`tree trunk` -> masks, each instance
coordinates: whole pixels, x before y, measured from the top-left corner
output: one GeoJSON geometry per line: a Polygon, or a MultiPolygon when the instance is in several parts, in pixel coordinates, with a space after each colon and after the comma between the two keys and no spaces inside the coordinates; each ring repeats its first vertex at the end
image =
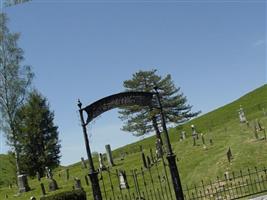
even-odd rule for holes
{"type": "Polygon", "coordinates": [[[158,127],[157,121],[156,118],[155,114],[152,118],[153,126],[156,133],[156,134],[157,139],[159,139],[161,143],[162,146],[163,144],[160,131],[158,127]]]}
{"type": "Polygon", "coordinates": [[[15,150],[15,156],[16,170],[17,175],[20,175],[21,173],[21,171],[19,163],[19,153],[16,147],[15,150]]]}

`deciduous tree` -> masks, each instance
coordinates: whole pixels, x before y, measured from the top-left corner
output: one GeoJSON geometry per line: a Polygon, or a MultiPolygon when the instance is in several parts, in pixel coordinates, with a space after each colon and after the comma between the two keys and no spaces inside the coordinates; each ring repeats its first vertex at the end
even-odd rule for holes
{"type": "Polygon", "coordinates": [[[10,32],[7,26],[7,18],[4,13],[0,13],[0,113],[2,121],[1,126],[7,137],[8,143],[12,148],[15,153],[16,161],[17,174],[20,174],[19,157],[20,149],[20,145],[18,142],[18,134],[16,128],[15,117],[18,110],[22,105],[26,96],[33,77],[33,74],[29,66],[25,66],[21,64],[24,58],[23,55],[24,53],[22,49],[18,47],[17,43],[19,38],[19,34],[10,32]]]}

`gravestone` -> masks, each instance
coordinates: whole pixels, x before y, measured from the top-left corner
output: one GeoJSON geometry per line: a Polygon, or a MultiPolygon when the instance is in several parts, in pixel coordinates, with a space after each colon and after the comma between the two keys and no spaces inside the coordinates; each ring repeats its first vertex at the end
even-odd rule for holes
{"type": "Polygon", "coordinates": [[[121,161],[125,159],[125,153],[123,152],[122,151],[120,155],[121,157],[120,159],[121,161]]]}
{"type": "Polygon", "coordinates": [[[151,167],[151,161],[149,156],[147,156],[147,166],[148,168],[151,167]]]}
{"type": "Polygon", "coordinates": [[[182,131],[182,139],[185,140],[186,138],[186,132],[184,131],[182,131]]]}
{"type": "Polygon", "coordinates": [[[192,123],[191,127],[192,131],[192,137],[196,139],[200,139],[199,138],[198,134],[194,125],[192,123]]]}
{"type": "Polygon", "coordinates": [[[89,185],[88,176],[86,175],[83,177],[85,178],[85,182],[87,186],[89,185]]]}
{"type": "Polygon", "coordinates": [[[57,183],[55,179],[51,178],[49,182],[49,189],[50,193],[52,191],[54,191],[58,189],[58,187],[57,183]]]}
{"type": "Polygon", "coordinates": [[[263,110],[263,116],[266,116],[266,112],[264,107],[262,110],[263,110]]]}
{"type": "Polygon", "coordinates": [[[186,132],[184,131],[183,130],[180,134],[180,141],[187,139],[186,138],[186,132]]]}
{"type": "Polygon", "coordinates": [[[50,179],[54,179],[53,178],[52,170],[46,166],[45,169],[46,174],[46,178],[50,179]]]}
{"type": "Polygon", "coordinates": [[[159,159],[163,157],[163,150],[161,140],[158,138],[156,141],[156,153],[157,159],[159,159]]]}
{"type": "Polygon", "coordinates": [[[69,169],[68,168],[65,170],[66,174],[66,180],[69,180],[69,169]]]}
{"type": "Polygon", "coordinates": [[[83,189],[81,184],[81,180],[76,177],[74,180],[74,185],[75,189],[83,189]]]}
{"type": "Polygon", "coordinates": [[[254,125],[254,135],[256,139],[259,139],[258,132],[257,124],[255,122],[254,125]]]}
{"type": "Polygon", "coordinates": [[[86,162],[85,161],[83,157],[81,157],[81,161],[82,167],[83,169],[87,168],[86,162]]]}
{"type": "Polygon", "coordinates": [[[120,189],[128,189],[129,187],[125,171],[120,170],[119,173],[119,177],[120,189]]]}
{"type": "Polygon", "coordinates": [[[115,166],[114,165],[112,154],[111,148],[109,144],[107,145],[105,145],[106,152],[109,165],[111,166],[115,166]]]}
{"type": "Polygon", "coordinates": [[[240,123],[246,123],[247,121],[244,111],[241,105],[240,106],[240,107],[238,111],[238,112],[240,123]]]}
{"type": "Polygon", "coordinates": [[[211,138],[209,139],[210,145],[213,145],[213,140],[211,138]]]}
{"type": "Polygon", "coordinates": [[[225,180],[229,180],[229,172],[227,170],[224,174],[225,180]]]}
{"type": "Polygon", "coordinates": [[[141,157],[142,155],[143,166],[146,168],[148,168],[145,155],[143,151],[142,150],[141,157]]]}
{"type": "Polygon", "coordinates": [[[99,169],[102,170],[106,170],[106,168],[103,162],[103,158],[101,153],[99,153],[99,169]]]}
{"type": "Polygon", "coordinates": [[[229,148],[227,152],[227,157],[229,164],[231,161],[231,159],[233,159],[232,153],[230,147],[229,148]]]}
{"type": "Polygon", "coordinates": [[[201,135],[202,144],[205,145],[205,141],[204,134],[202,132],[201,135]]]}
{"type": "Polygon", "coordinates": [[[154,163],[155,162],[152,149],[150,147],[150,155],[152,163],[154,163]]]}
{"type": "Polygon", "coordinates": [[[28,184],[27,175],[25,174],[20,174],[22,175],[18,175],[17,179],[18,183],[17,181],[19,192],[21,193],[26,192],[30,190],[30,188],[28,184]]]}
{"type": "Polygon", "coordinates": [[[261,120],[256,119],[254,123],[254,132],[256,139],[259,139],[259,135],[258,135],[261,131],[264,135],[264,138],[261,138],[266,140],[266,134],[265,129],[262,125],[260,121],[261,120]]]}
{"type": "Polygon", "coordinates": [[[45,188],[43,183],[40,184],[40,185],[42,193],[42,196],[45,196],[46,194],[45,188]]]}
{"type": "Polygon", "coordinates": [[[41,179],[40,173],[38,172],[36,172],[36,176],[38,181],[42,180],[41,179]]]}

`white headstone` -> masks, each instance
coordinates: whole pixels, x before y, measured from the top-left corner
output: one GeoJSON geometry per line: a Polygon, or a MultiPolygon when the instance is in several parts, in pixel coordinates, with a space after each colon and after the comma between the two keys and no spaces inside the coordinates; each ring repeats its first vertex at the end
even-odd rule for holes
{"type": "Polygon", "coordinates": [[[18,188],[20,193],[29,191],[30,189],[29,184],[28,186],[27,176],[26,174],[22,174],[17,176],[18,184],[18,188]]]}
{"type": "Polygon", "coordinates": [[[241,105],[240,104],[240,109],[238,111],[240,123],[246,123],[247,121],[247,119],[246,119],[244,111],[241,105]]]}

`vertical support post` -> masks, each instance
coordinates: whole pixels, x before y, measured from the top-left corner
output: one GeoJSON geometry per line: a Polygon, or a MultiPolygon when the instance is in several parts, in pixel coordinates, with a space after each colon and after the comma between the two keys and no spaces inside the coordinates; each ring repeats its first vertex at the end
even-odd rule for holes
{"type": "Polygon", "coordinates": [[[83,115],[82,104],[80,101],[81,100],[78,100],[79,114],[80,112],[81,126],[82,126],[85,143],[87,155],[89,163],[89,176],[92,184],[93,196],[94,200],[102,200],[102,197],[100,188],[98,178],[98,172],[95,170],[92,157],[90,148],[89,143],[87,131],[86,126],[83,115]]]}
{"type": "Polygon", "coordinates": [[[159,94],[158,89],[157,87],[154,87],[155,92],[159,106],[161,116],[162,126],[164,131],[167,149],[167,155],[166,157],[168,161],[171,175],[173,185],[176,198],[176,200],[184,200],[184,197],[181,183],[178,170],[175,159],[176,155],[173,153],[169,137],[168,132],[166,125],[165,117],[164,115],[162,106],[159,94]]]}

